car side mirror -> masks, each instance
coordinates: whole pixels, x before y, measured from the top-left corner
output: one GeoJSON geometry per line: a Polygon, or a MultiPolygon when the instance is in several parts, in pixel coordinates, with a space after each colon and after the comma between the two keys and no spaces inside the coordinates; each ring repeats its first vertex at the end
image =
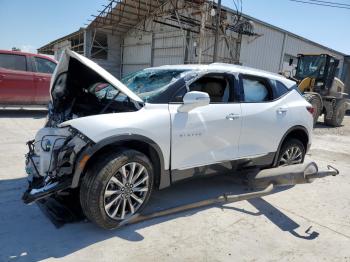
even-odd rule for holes
{"type": "Polygon", "coordinates": [[[193,91],[186,93],[184,97],[183,98],[183,105],[182,105],[178,108],[178,112],[188,112],[193,109],[195,108],[204,106],[209,105],[210,101],[210,97],[209,97],[208,93],[196,91],[193,91]]]}

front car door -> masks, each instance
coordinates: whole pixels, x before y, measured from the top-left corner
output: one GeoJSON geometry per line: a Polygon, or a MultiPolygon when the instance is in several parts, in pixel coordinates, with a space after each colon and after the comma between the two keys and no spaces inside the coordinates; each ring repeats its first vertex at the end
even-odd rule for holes
{"type": "Polygon", "coordinates": [[[255,164],[260,165],[268,165],[272,163],[276,151],[283,136],[287,131],[290,125],[288,118],[288,107],[289,101],[287,93],[289,89],[281,87],[277,93],[276,85],[284,85],[278,81],[252,75],[240,75],[240,81],[242,102],[241,106],[242,110],[242,132],[240,141],[239,154],[241,158],[255,159],[255,164]]]}
{"type": "MultiPolygon", "coordinates": [[[[218,164],[229,164],[231,160],[235,159],[238,154],[238,145],[241,127],[241,108],[240,103],[237,103],[235,93],[238,83],[234,75],[226,73],[208,73],[190,81],[187,85],[187,91],[200,91],[209,93],[211,101],[209,105],[196,108],[188,112],[177,112],[182,103],[169,103],[169,109],[171,116],[172,129],[171,136],[171,158],[172,180],[175,181],[198,174],[203,174],[218,171],[218,164]],[[209,170],[213,168],[216,170],[209,170]]],[[[178,101],[178,95],[174,98],[178,101]]]]}
{"type": "Polygon", "coordinates": [[[32,72],[30,72],[29,64],[27,62],[27,58],[25,55],[5,53],[0,53],[0,104],[8,104],[15,105],[30,104],[34,102],[35,96],[35,92],[34,77],[32,72]]]}

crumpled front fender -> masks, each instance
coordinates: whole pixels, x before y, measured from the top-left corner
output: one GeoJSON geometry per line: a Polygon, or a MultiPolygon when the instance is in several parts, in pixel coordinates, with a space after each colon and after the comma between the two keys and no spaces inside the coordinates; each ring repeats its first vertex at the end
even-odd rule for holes
{"type": "Polygon", "coordinates": [[[160,183],[159,187],[164,188],[170,185],[170,173],[165,170],[164,161],[164,157],[162,151],[158,145],[152,140],[146,137],[140,135],[130,134],[126,134],[124,135],[120,135],[114,136],[104,139],[97,143],[86,147],[79,155],[76,161],[75,167],[75,171],[73,175],[72,183],[71,187],[75,188],[79,186],[80,179],[90,159],[102,149],[107,145],[116,144],[116,145],[121,142],[126,143],[129,141],[138,141],[146,143],[154,149],[157,153],[159,159],[160,171],[160,183]]]}

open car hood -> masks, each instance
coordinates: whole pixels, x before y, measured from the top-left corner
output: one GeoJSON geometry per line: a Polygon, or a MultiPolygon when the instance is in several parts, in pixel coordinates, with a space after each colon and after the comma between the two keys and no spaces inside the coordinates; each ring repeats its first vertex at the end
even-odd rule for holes
{"type": "MultiPolygon", "coordinates": [[[[51,80],[50,89],[51,99],[55,105],[55,99],[57,99],[53,92],[54,92],[57,87],[57,81],[59,77],[63,73],[68,72],[69,74],[70,63],[72,59],[76,59],[75,64],[78,62],[92,70],[96,73],[108,83],[116,88],[122,93],[130,98],[131,100],[142,103],[143,100],[117,79],[112,75],[96,63],[85,57],[75,52],[68,49],[65,49],[53,74],[51,80]]],[[[62,89],[70,87],[66,85],[59,87],[62,89]]],[[[61,92],[65,90],[61,90],[61,92]]]]}

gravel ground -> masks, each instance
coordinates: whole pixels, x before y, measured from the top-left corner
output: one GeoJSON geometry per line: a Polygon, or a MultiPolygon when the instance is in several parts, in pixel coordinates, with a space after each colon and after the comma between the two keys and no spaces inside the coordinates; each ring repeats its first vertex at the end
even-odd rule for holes
{"type": "MultiPolygon", "coordinates": [[[[141,261],[350,261],[350,124],[350,116],[346,116],[343,127],[337,128],[327,128],[321,124],[315,128],[313,144],[308,157],[314,159],[322,166],[332,164],[341,170],[340,176],[321,179],[311,184],[301,185],[258,199],[221,206],[206,208],[132,225],[114,231],[105,231],[87,222],[68,224],[58,229],[46,218],[36,205],[25,206],[19,199],[26,186],[24,171],[24,155],[26,151],[25,141],[31,139],[44,122],[45,114],[39,111],[0,111],[0,156],[0,261],[141,261]]],[[[219,176],[190,181],[160,192],[152,198],[149,209],[167,207],[219,194],[224,191],[236,193],[244,192],[244,188],[234,184],[232,177],[219,176]]]]}
{"type": "Polygon", "coordinates": [[[310,152],[312,157],[319,160],[325,159],[328,161],[332,161],[335,163],[340,162],[344,162],[348,165],[350,165],[350,116],[348,114],[344,119],[342,127],[335,128],[331,128],[326,126],[319,122],[314,130],[314,134],[312,147],[310,152]]]}

